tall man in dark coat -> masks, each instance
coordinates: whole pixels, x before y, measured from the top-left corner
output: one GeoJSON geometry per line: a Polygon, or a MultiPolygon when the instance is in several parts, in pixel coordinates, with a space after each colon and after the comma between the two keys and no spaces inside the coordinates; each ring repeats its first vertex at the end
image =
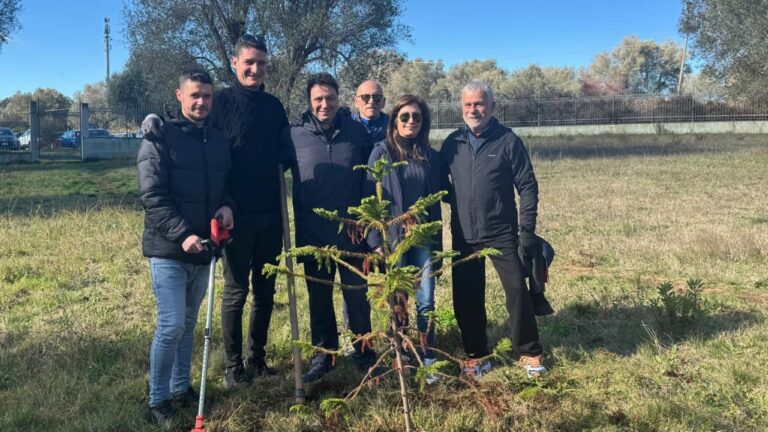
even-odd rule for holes
{"type": "MultiPolygon", "coordinates": [[[[511,325],[510,338],[529,376],[534,377],[546,371],[540,362],[542,351],[532,301],[524,281],[522,264],[518,255],[518,245],[524,256],[540,254],[540,243],[535,235],[538,199],[538,185],[528,152],[521,139],[493,117],[494,103],[492,88],[482,82],[473,81],[462,89],[462,111],[465,125],[448,136],[441,149],[440,156],[446,172],[451,176],[448,186],[451,209],[451,227],[454,249],[460,252],[458,260],[488,246],[501,250],[502,256],[490,258],[499,275],[506,298],[506,305],[511,325]],[[515,189],[520,197],[520,218],[515,201],[515,189]]],[[[487,321],[485,306],[485,260],[473,260],[452,268],[453,304],[467,357],[463,372],[478,379],[491,368],[490,362],[478,360],[489,354],[486,331],[487,321]]]]}
{"type": "Polygon", "coordinates": [[[221,312],[222,328],[226,358],[225,385],[230,389],[248,380],[250,376],[271,373],[265,360],[268,331],[274,303],[275,279],[262,276],[262,268],[265,263],[274,263],[282,248],[282,221],[280,207],[279,171],[280,135],[288,123],[284,107],[276,97],[264,91],[264,82],[267,66],[267,48],[263,39],[245,34],[235,45],[235,54],[230,61],[238,79],[230,87],[217,91],[214,96],[211,121],[221,129],[230,141],[232,154],[231,191],[238,206],[237,217],[238,223],[232,233],[234,241],[224,250],[224,286],[221,312]],[[250,315],[246,355],[243,359],[243,341],[242,316],[249,289],[254,297],[250,315]]]}
{"type": "MultiPolygon", "coordinates": [[[[292,165],[293,185],[293,198],[297,246],[322,246],[331,245],[347,251],[362,251],[363,243],[354,244],[346,232],[338,233],[338,224],[315,214],[314,208],[336,209],[341,217],[350,217],[346,209],[360,204],[365,178],[365,170],[352,170],[355,165],[366,163],[371,150],[368,134],[364,126],[345,115],[337,115],[339,110],[338,84],[330,74],[321,73],[310,76],[307,85],[308,108],[299,122],[284,131],[285,146],[292,149],[295,161],[292,165]]],[[[304,260],[304,272],[309,277],[306,281],[309,293],[310,323],[313,345],[330,350],[339,349],[338,333],[332,297],[333,286],[315,280],[334,281],[337,265],[332,265],[329,271],[310,258],[304,260]]],[[[366,295],[365,280],[343,266],[338,266],[341,284],[362,287],[355,289],[341,289],[348,308],[349,326],[354,334],[363,335],[371,331],[370,308],[366,295]]],[[[318,351],[313,357],[309,369],[303,377],[306,383],[317,381],[332,369],[334,362],[332,356],[318,351]]],[[[365,371],[374,363],[376,353],[356,342],[354,358],[359,369],[365,371]]],[[[348,260],[351,265],[361,269],[361,260],[348,260]]]]}

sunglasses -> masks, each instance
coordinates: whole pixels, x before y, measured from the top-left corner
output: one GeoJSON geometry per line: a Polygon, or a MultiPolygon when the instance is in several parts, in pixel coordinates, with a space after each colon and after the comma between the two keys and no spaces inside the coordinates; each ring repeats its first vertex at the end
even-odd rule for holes
{"type": "Polygon", "coordinates": [[[356,96],[359,97],[364,103],[368,103],[372,98],[374,102],[375,103],[380,103],[383,99],[384,98],[383,94],[362,94],[364,95],[360,95],[356,96]]]}
{"type": "Polygon", "coordinates": [[[401,123],[407,123],[411,118],[412,116],[414,124],[415,123],[421,123],[422,119],[422,114],[417,112],[409,113],[411,112],[404,112],[399,114],[398,118],[401,123]]]}

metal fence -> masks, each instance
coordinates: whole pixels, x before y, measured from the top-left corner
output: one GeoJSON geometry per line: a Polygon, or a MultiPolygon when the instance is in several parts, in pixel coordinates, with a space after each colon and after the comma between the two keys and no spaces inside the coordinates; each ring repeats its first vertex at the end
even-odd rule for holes
{"type": "MultiPolygon", "coordinates": [[[[508,126],[541,126],[640,123],[760,120],[768,120],[768,101],[746,102],[696,100],[689,96],[641,96],[588,97],[546,100],[497,100],[494,114],[500,122],[508,126]]],[[[455,128],[463,125],[461,107],[459,101],[431,103],[433,128],[455,128]]]]}
{"type": "Polygon", "coordinates": [[[111,136],[127,138],[140,137],[140,128],[142,120],[150,113],[154,113],[163,114],[171,108],[163,105],[141,104],[143,105],[121,105],[101,107],[97,106],[90,107],[89,122],[91,128],[105,129],[111,136]]]}
{"type": "Polygon", "coordinates": [[[30,127],[29,120],[29,112],[9,112],[0,114],[0,153],[17,152],[29,152],[29,132],[30,127]],[[9,129],[11,134],[6,134],[9,129]]]}
{"type": "Polygon", "coordinates": [[[41,110],[37,113],[39,128],[39,155],[41,159],[58,160],[75,160],[81,158],[81,141],[79,136],[80,112],[78,108],[68,108],[41,110]]]}

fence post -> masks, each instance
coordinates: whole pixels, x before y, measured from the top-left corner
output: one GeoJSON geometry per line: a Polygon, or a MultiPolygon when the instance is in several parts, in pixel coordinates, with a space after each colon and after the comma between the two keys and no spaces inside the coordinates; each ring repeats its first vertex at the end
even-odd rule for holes
{"type": "Polygon", "coordinates": [[[37,101],[31,100],[29,104],[29,113],[30,135],[30,157],[31,161],[38,161],[40,158],[40,133],[39,110],[39,105],[37,101]]]}
{"type": "Polygon", "coordinates": [[[89,115],[90,117],[89,107],[88,103],[80,103],[80,131],[81,143],[80,147],[81,153],[81,160],[84,159],[85,151],[85,147],[87,140],[89,136],[89,115]]]}

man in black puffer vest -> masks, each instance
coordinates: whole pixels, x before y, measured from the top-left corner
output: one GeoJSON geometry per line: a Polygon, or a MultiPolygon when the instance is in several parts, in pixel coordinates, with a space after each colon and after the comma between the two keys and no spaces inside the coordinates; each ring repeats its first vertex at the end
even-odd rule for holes
{"type": "MultiPolygon", "coordinates": [[[[281,132],[289,124],[284,107],[276,97],[264,91],[263,83],[267,66],[267,48],[263,38],[245,35],[237,41],[231,63],[237,78],[231,87],[215,91],[210,117],[211,125],[222,131],[231,144],[232,168],[228,184],[238,208],[236,218],[238,223],[232,233],[233,242],[225,248],[224,263],[224,285],[221,314],[226,366],[224,381],[228,389],[244,384],[253,376],[273,373],[265,361],[268,330],[274,303],[275,279],[262,276],[262,268],[265,263],[275,263],[282,247],[282,226],[278,170],[281,132]],[[250,315],[246,358],[243,360],[243,341],[242,316],[250,285],[253,295],[253,304],[250,315]]],[[[148,117],[141,129],[162,135],[161,119],[148,117]]]]}
{"type": "Polygon", "coordinates": [[[150,387],[149,402],[151,417],[159,424],[167,423],[174,412],[170,400],[192,401],[197,397],[190,385],[190,367],[192,352],[192,339],[199,307],[205,294],[208,280],[210,256],[200,241],[210,236],[210,220],[214,217],[219,218],[222,226],[229,229],[233,223],[232,210],[236,207],[226,188],[230,167],[229,145],[223,134],[210,126],[206,118],[210,108],[213,89],[211,77],[203,71],[192,71],[181,75],[176,93],[181,105],[181,113],[169,116],[165,124],[163,138],[145,137],[138,152],[138,172],[140,199],[145,211],[145,223],[142,241],[143,255],[149,258],[153,290],[157,305],[157,325],[150,352],[150,387]]]}

